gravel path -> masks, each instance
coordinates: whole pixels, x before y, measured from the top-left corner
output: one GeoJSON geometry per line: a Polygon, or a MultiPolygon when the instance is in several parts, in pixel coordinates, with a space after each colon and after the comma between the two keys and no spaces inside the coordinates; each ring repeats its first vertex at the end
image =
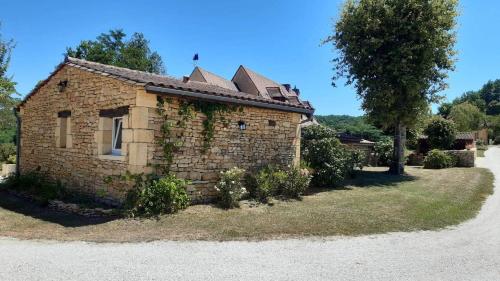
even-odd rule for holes
{"type": "Polygon", "coordinates": [[[478,166],[491,168],[496,177],[494,195],[490,196],[477,217],[456,227],[440,231],[398,233],[350,238],[311,239],[258,242],[162,242],[131,244],[99,244],[76,242],[71,243],[24,241],[5,238],[0,239],[0,280],[500,280],[500,163],[500,148],[496,147],[488,150],[485,158],[479,159],[478,166]]]}

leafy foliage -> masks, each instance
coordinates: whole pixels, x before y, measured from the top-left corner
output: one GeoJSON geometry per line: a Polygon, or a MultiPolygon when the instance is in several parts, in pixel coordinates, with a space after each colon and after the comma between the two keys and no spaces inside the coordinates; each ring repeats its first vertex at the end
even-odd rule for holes
{"type": "Polygon", "coordinates": [[[332,115],[320,116],[316,115],[315,117],[320,124],[327,126],[338,132],[342,133],[346,133],[357,136],[367,139],[371,141],[376,141],[380,140],[383,136],[384,132],[380,129],[370,124],[364,116],[359,116],[357,117],[345,115],[332,115]]]}
{"type": "Polygon", "coordinates": [[[454,46],[456,39],[455,29],[458,0],[443,0],[429,1],[417,0],[397,1],[375,0],[347,0],[344,6],[340,18],[335,25],[334,34],[326,39],[324,43],[332,43],[338,51],[338,56],[333,59],[335,70],[334,81],[342,77],[347,78],[347,84],[354,84],[358,95],[362,101],[362,107],[370,119],[387,126],[397,128],[398,132],[395,136],[395,142],[398,146],[394,161],[398,166],[393,171],[398,174],[402,172],[402,164],[404,140],[401,136],[405,126],[412,126],[416,121],[415,117],[427,110],[430,102],[437,102],[440,98],[437,93],[447,86],[445,80],[449,71],[454,69],[454,46]]]}
{"type": "Polygon", "coordinates": [[[150,50],[149,42],[142,33],[134,33],[129,40],[125,40],[126,34],[120,29],[115,29],[105,33],[100,34],[95,40],[84,40],[75,48],[67,47],[66,55],[100,63],[133,69],[134,70],[144,71],[152,73],[161,74],[165,73],[165,70],[162,59],[158,53],[150,50]]]}
{"type": "Polygon", "coordinates": [[[26,192],[31,194],[35,196],[39,203],[46,204],[50,200],[59,199],[64,197],[67,192],[63,185],[59,182],[55,183],[48,178],[45,174],[38,172],[34,171],[17,176],[13,175],[8,176],[4,181],[5,182],[0,183],[0,188],[10,189],[15,190],[21,192],[26,192]]]}
{"type": "Polygon", "coordinates": [[[10,156],[15,155],[16,151],[16,148],[14,144],[10,143],[0,143],[0,163],[7,162],[10,156]]]}
{"type": "Polygon", "coordinates": [[[464,102],[459,104],[452,107],[448,116],[448,118],[452,120],[455,124],[458,131],[473,131],[481,129],[484,126],[486,122],[484,113],[481,112],[479,108],[474,105],[468,102],[464,102]]]}
{"type": "Polygon", "coordinates": [[[312,181],[312,183],[318,186],[333,186],[345,179],[354,175],[355,169],[362,168],[362,158],[359,152],[350,150],[343,146],[337,138],[324,138],[322,139],[310,140],[305,146],[302,152],[302,157],[310,166],[314,171],[312,181]]]}
{"type": "Polygon", "coordinates": [[[309,186],[311,179],[307,170],[294,167],[290,167],[284,170],[272,165],[267,165],[260,169],[255,176],[247,175],[245,180],[245,184],[249,193],[250,197],[262,202],[267,202],[270,197],[274,196],[286,199],[289,198],[300,199],[309,186]]]}
{"type": "Polygon", "coordinates": [[[475,106],[482,112],[488,115],[500,115],[500,79],[492,81],[491,80],[484,84],[480,90],[476,91],[470,91],[466,92],[461,96],[455,99],[450,103],[445,103],[440,106],[438,110],[440,115],[446,118],[447,117],[446,113],[450,111],[451,107],[461,104],[466,102],[475,106]]]}
{"type": "Polygon", "coordinates": [[[385,166],[390,166],[391,158],[392,160],[393,150],[393,143],[391,139],[387,137],[386,137],[375,143],[374,148],[375,154],[378,160],[378,165],[385,166]]]}
{"type": "Polygon", "coordinates": [[[2,35],[0,33],[0,143],[9,142],[13,142],[13,136],[15,133],[15,118],[12,109],[18,102],[19,100],[13,96],[17,94],[15,87],[16,85],[12,78],[7,76],[7,72],[10,62],[12,50],[14,49],[15,45],[11,39],[6,41],[2,39],[2,35]]]}
{"type": "Polygon", "coordinates": [[[186,185],[188,184],[185,180],[177,178],[173,175],[170,174],[166,176],[158,179],[149,178],[144,181],[138,180],[136,186],[131,190],[127,196],[126,206],[130,211],[133,216],[154,216],[164,214],[175,213],[182,209],[186,209],[189,204],[189,198],[186,192],[186,185]]]}
{"type": "Polygon", "coordinates": [[[429,144],[432,149],[449,149],[452,145],[455,139],[457,131],[455,125],[452,120],[447,120],[439,116],[433,117],[425,129],[424,132],[428,137],[429,144]]]}
{"type": "Polygon", "coordinates": [[[442,151],[438,150],[431,150],[425,158],[424,161],[424,168],[429,169],[439,169],[448,168],[456,166],[457,160],[456,158],[450,155],[449,155],[442,151]]]}
{"type": "Polygon", "coordinates": [[[226,171],[221,171],[220,179],[215,188],[218,191],[219,203],[222,207],[227,209],[237,207],[239,207],[239,200],[243,197],[246,192],[246,190],[243,185],[243,177],[245,173],[245,170],[234,167],[226,171]]]}

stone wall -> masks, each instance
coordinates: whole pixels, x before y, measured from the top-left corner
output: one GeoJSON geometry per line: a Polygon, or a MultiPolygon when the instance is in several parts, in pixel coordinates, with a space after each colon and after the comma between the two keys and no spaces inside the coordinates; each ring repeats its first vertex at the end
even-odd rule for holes
{"type": "MultiPolygon", "coordinates": [[[[242,111],[237,110],[233,112],[224,114],[224,118],[228,123],[217,121],[215,125],[215,134],[209,149],[203,153],[203,120],[207,117],[198,112],[195,117],[186,123],[186,128],[174,128],[171,133],[173,142],[180,140],[184,143],[174,154],[174,158],[171,169],[177,176],[191,180],[193,184],[188,189],[189,193],[194,201],[204,201],[211,198],[215,195],[213,187],[218,179],[220,171],[236,166],[248,170],[254,170],[267,164],[275,164],[283,166],[298,164],[300,160],[300,114],[259,108],[251,107],[244,107],[242,111]],[[241,131],[238,124],[241,120],[247,127],[241,131]]],[[[152,143],[148,149],[149,155],[148,160],[154,165],[163,163],[164,156],[160,145],[152,143]]],[[[155,131],[155,138],[161,138],[160,126],[163,122],[157,112],[157,108],[150,107],[150,127],[155,131]]],[[[172,99],[172,103],[165,104],[169,120],[174,124],[182,118],[178,113],[179,99],[172,99]]]]}
{"type": "Polygon", "coordinates": [[[457,167],[475,167],[476,150],[446,150],[445,153],[446,153],[453,156],[457,158],[458,162],[457,163],[457,167]]]}
{"type": "Polygon", "coordinates": [[[121,198],[129,186],[122,182],[105,183],[104,179],[108,176],[121,174],[128,169],[128,155],[120,158],[101,157],[98,152],[97,134],[99,127],[99,110],[124,106],[136,107],[136,94],[141,87],[65,65],[21,107],[20,114],[22,122],[21,137],[20,173],[38,170],[63,183],[70,189],[74,189],[91,194],[100,194],[114,198],[121,198]],[[57,114],[63,111],[70,111],[71,115],[66,122],[65,146],[61,148],[61,119],[57,114]],[[69,81],[67,86],[61,93],[57,84],[63,80],[69,81]]]}
{"type": "MultiPolygon", "coordinates": [[[[163,122],[157,112],[157,96],[146,92],[143,86],[111,78],[65,65],[21,107],[20,113],[22,121],[20,167],[21,173],[38,170],[65,184],[68,188],[110,199],[123,199],[126,191],[130,189],[131,183],[116,179],[128,171],[132,173],[152,173],[157,165],[164,162],[162,149],[157,141],[161,136],[160,127],[163,122]],[[123,116],[122,155],[103,155],[109,151],[110,122],[98,113],[104,109],[113,109],[128,106],[128,113],[123,116]],[[60,93],[57,83],[68,79],[68,86],[60,93]],[[60,113],[71,111],[70,117],[60,113]]],[[[178,176],[193,181],[188,191],[195,202],[213,198],[214,192],[213,186],[220,171],[236,166],[249,170],[271,163],[285,166],[299,163],[300,151],[300,114],[245,106],[242,110],[226,114],[227,125],[217,120],[215,127],[215,135],[209,150],[203,153],[203,114],[199,113],[182,128],[173,128],[171,140],[182,140],[183,144],[174,154],[172,170],[178,176]],[[246,122],[247,130],[239,130],[238,121],[246,122]]],[[[174,126],[181,117],[178,113],[179,100],[174,98],[172,104],[167,104],[167,113],[174,126]]]]}

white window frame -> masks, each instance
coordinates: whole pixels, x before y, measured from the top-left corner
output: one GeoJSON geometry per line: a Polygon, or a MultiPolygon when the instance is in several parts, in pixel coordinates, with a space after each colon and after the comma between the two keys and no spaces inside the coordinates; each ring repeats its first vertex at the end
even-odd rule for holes
{"type": "Polygon", "coordinates": [[[117,138],[119,134],[118,133],[120,130],[123,138],[123,118],[121,117],[113,117],[112,120],[112,144],[111,155],[116,155],[120,156],[121,154],[121,148],[116,150],[117,138]],[[118,120],[118,125],[119,131],[116,130],[115,125],[116,120],[118,120]]]}

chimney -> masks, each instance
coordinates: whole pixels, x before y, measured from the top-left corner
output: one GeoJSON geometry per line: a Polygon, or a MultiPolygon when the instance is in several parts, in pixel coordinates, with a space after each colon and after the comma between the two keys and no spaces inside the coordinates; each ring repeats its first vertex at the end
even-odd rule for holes
{"type": "Polygon", "coordinates": [[[291,85],[289,84],[281,84],[287,89],[285,90],[290,91],[291,85]]]}
{"type": "Polygon", "coordinates": [[[187,83],[189,81],[189,77],[187,76],[183,76],[183,79],[182,79],[184,83],[187,83]]]}
{"type": "Polygon", "coordinates": [[[300,94],[300,90],[295,86],[294,85],[293,91],[296,92],[297,96],[301,95],[300,94]]]}

